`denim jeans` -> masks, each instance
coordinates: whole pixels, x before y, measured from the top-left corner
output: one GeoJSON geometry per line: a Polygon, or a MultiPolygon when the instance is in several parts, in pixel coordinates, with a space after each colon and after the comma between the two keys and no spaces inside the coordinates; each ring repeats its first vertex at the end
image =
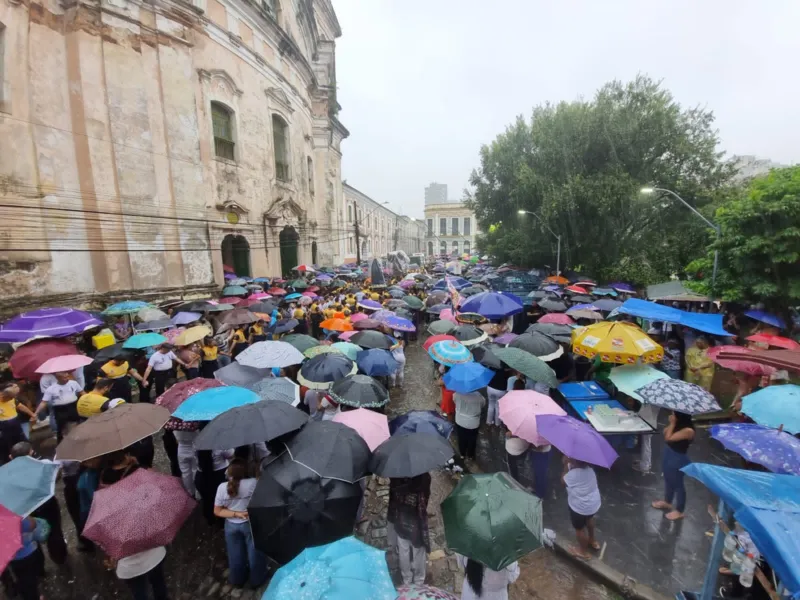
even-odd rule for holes
{"type": "Polygon", "coordinates": [[[235,586],[240,586],[248,583],[253,587],[257,587],[263,583],[266,578],[266,564],[264,555],[255,548],[249,522],[237,523],[226,520],[224,528],[229,564],[229,583],[235,586]]]}
{"type": "Polygon", "coordinates": [[[686,493],[684,481],[684,473],[680,470],[691,462],[687,454],[682,454],[677,452],[665,444],[663,451],[662,469],[665,482],[665,501],[670,504],[679,512],[684,512],[686,501],[686,493]]]}
{"type": "Polygon", "coordinates": [[[531,448],[528,452],[531,464],[534,484],[533,489],[534,494],[541,499],[544,499],[547,494],[548,486],[548,475],[550,459],[553,450],[542,452],[537,451],[531,448]]]}
{"type": "Polygon", "coordinates": [[[507,392],[504,390],[499,390],[491,387],[487,387],[487,397],[488,401],[487,416],[487,425],[500,425],[501,421],[499,415],[499,401],[507,392]]]}

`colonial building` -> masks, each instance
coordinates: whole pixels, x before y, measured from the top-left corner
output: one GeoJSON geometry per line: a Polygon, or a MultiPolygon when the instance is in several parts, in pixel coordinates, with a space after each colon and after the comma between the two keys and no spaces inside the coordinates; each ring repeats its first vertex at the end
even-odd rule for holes
{"type": "Polygon", "coordinates": [[[335,40],[342,34],[330,0],[26,0],[0,0],[0,218],[0,295],[10,304],[67,300],[97,294],[159,293],[221,285],[225,269],[242,275],[275,276],[305,262],[332,264],[341,261],[338,224],[344,202],[340,171],[341,141],[349,134],[337,118],[335,40]]]}
{"type": "Polygon", "coordinates": [[[447,186],[442,184],[431,184],[425,191],[425,223],[426,227],[425,244],[427,255],[452,255],[471,254],[477,250],[475,240],[477,233],[477,222],[474,214],[463,202],[456,200],[440,200],[447,197],[447,186]]]}
{"type": "Polygon", "coordinates": [[[424,224],[421,220],[398,214],[388,208],[385,203],[380,203],[344,182],[344,209],[341,215],[341,228],[348,232],[342,236],[340,253],[346,257],[348,261],[355,261],[359,255],[357,244],[360,244],[360,255],[362,259],[371,257],[386,256],[388,252],[399,250],[406,252],[409,256],[415,253],[424,252],[424,224]]]}

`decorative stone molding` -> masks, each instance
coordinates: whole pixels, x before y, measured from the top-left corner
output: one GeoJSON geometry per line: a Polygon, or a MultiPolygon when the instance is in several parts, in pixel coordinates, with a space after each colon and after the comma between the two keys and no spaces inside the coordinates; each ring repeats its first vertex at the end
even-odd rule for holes
{"type": "Polygon", "coordinates": [[[219,69],[206,70],[204,69],[198,69],[198,73],[202,82],[216,83],[217,86],[224,92],[232,91],[237,96],[241,96],[243,92],[236,84],[234,80],[225,70],[219,69]]]}
{"type": "Polygon", "coordinates": [[[291,105],[288,95],[282,90],[276,87],[271,87],[265,90],[265,93],[268,99],[275,101],[278,105],[281,108],[289,114],[293,114],[294,110],[291,105]]]}

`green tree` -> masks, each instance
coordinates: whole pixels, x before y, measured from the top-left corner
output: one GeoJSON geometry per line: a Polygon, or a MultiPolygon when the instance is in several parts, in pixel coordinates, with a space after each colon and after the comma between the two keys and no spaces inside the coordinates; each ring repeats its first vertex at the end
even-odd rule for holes
{"type": "Polygon", "coordinates": [[[556,240],[532,215],[517,215],[518,209],[536,212],[562,239],[562,266],[579,267],[586,273],[603,279],[621,278],[644,284],[666,280],[700,253],[708,240],[705,226],[691,213],[671,200],[640,195],[641,187],[652,185],[674,190],[699,210],[710,213],[732,177],[732,168],[722,161],[712,112],[697,108],[682,108],[660,84],[642,75],[629,83],[611,82],[599,90],[594,99],[536,107],[529,122],[520,117],[480,152],[480,167],[472,172],[467,198],[485,234],[479,238],[480,252],[529,266],[555,265],[556,240]],[[491,233],[487,226],[503,222],[491,233]]]}
{"type": "Polygon", "coordinates": [[[715,219],[721,230],[720,238],[709,244],[706,255],[690,264],[686,270],[700,279],[692,286],[705,293],[712,293],[725,300],[752,303],[763,302],[768,309],[783,313],[788,307],[800,305],[800,166],[772,170],[768,175],[752,180],[742,197],[728,202],[716,210],[715,219]],[[719,252],[718,270],[715,290],[710,289],[714,250],[719,252]]]}

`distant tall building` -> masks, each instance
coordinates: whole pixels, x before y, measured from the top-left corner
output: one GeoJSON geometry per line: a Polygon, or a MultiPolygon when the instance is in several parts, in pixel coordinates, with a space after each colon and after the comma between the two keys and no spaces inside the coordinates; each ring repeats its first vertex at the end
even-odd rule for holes
{"type": "Polygon", "coordinates": [[[745,182],[752,178],[767,174],[772,168],[782,168],[788,166],[766,159],[760,159],[753,155],[735,155],[730,158],[729,162],[735,167],[737,172],[733,179],[738,183],[745,182]]]}
{"type": "Polygon", "coordinates": [[[448,199],[448,186],[445,184],[441,184],[433,182],[425,188],[425,204],[438,204],[447,203],[448,199]]]}

